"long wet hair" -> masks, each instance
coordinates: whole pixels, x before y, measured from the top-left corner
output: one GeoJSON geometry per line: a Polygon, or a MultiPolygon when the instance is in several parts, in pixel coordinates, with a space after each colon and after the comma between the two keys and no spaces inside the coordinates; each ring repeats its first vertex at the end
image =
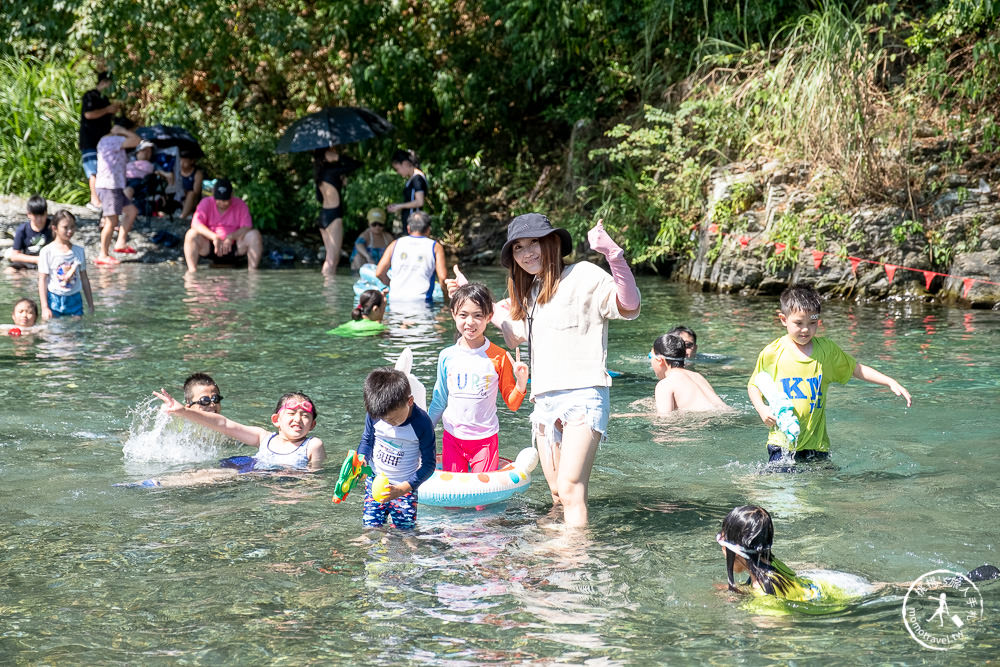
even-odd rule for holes
{"type": "Polygon", "coordinates": [[[353,309],[351,314],[352,320],[357,321],[362,320],[364,316],[370,315],[374,308],[383,306],[385,301],[384,296],[380,290],[371,289],[363,292],[360,297],[358,305],[353,309]]]}
{"type": "Polygon", "coordinates": [[[758,506],[749,505],[734,508],[723,520],[719,536],[721,540],[729,543],[733,546],[722,545],[725,551],[728,583],[731,590],[742,593],[747,591],[738,587],[734,579],[734,566],[737,555],[742,556],[750,573],[750,578],[743,586],[747,586],[755,582],[767,594],[783,597],[790,588],[792,573],[784,567],[778,568],[773,562],[772,547],[774,531],[771,516],[766,510],[758,506]],[[737,553],[732,547],[736,547],[741,553],[737,553]]]}
{"type": "Polygon", "coordinates": [[[551,233],[538,239],[540,245],[542,270],[537,277],[527,273],[515,260],[511,262],[507,283],[508,292],[511,296],[511,319],[516,320],[525,320],[528,316],[528,300],[535,277],[540,281],[540,288],[536,303],[541,306],[551,300],[554,296],[559,284],[561,274],[565,266],[562,255],[562,242],[558,234],[551,233]]]}

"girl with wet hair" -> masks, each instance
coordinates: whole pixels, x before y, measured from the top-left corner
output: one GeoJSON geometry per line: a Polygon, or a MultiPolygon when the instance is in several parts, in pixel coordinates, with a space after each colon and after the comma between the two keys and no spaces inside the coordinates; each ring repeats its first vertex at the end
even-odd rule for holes
{"type": "Polygon", "coordinates": [[[728,584],[731,590],[742,593],[754,592],[792,599],[810,600],[818,598],[820,594],[819,587],[799,577],[772,554],[772,547],[774,532],[771,516],[764,508],[749,505],[735,508],[726,516],[716,540],[722,546],[726,559],[728,584]],[[748,572],[749,578],[741,587],[736,584],[734,576],[740,572],[748,572]]]}

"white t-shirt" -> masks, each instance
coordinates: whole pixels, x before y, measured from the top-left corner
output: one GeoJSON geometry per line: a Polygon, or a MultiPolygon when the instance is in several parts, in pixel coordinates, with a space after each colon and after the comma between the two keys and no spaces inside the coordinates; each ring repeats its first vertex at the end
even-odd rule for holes
{"type": "Polygon", "coordinates": [[[58,247],[57,243],[53,242],[43,247],[39,254],[38,263],[38,270],[40,274],[48,274],[48,281],[47,290],[54,294],[66,296],[78,293],[82,290],[81,274],[86,271],[85,250],[79,245],[71,245],[71,251],[67,252],[58,247]]]}
{"type": "Polygon", "coordinates": [[[429,237],[406,236],[396,239],[390,266],[392,271],[390,283],[389,298],[390,304],[396,301],[430,301],[433,296],[435,280],[435,241],[429,237]]]}
{"type": "Polygon", "coordinates": [[[513,334],[529,340],[531,356],[531,397],[553,391],[611,385],[611,378],[606,369],[608,319],[636,319],[639,310],[626,317],[619,312],[615,284],[611,275],[596,265],[583,261],[565,267],[553,298],[544,305],[533,305],[540,286],[537,280],[533,285],[527,309],[528,320],[511,321],[513,334]]]}

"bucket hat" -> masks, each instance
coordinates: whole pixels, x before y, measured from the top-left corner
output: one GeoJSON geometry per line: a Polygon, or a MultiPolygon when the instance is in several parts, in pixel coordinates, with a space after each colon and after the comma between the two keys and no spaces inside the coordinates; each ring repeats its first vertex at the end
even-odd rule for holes
{"type": "Polygon", "coordinates": [[[555,232],[559,237],[561,242],[561,256],[571,255],[573,248],[572,239],[570,235],[565,229],[553,227],[550,221],[545,215],[538,213],[529,213],[515,217],[508,226],[508,233],[507,240],[501,251],[501,265],[510,269],[513,263],[512,248],[515,241],[526,238],[540,238],[555,232]]]}

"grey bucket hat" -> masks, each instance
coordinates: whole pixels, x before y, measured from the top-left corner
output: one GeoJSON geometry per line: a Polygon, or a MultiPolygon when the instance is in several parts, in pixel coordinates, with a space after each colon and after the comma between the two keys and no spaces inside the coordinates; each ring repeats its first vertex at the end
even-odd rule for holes
{"type": "Polygon", "coordinates": [[[553,233],[557,234],[561,241],[561,251],[562,257],[571,254],[573,250],[572,238],[565,229],[553,227],[550,221],[545,215],[538,213],[529,213],[515,217],[508,226],[508,233],[507,240],[501,251],[501,265],[510,269],[513,263],[512,248],[515,241],[526,238],[540,238],[553,233]]]}

